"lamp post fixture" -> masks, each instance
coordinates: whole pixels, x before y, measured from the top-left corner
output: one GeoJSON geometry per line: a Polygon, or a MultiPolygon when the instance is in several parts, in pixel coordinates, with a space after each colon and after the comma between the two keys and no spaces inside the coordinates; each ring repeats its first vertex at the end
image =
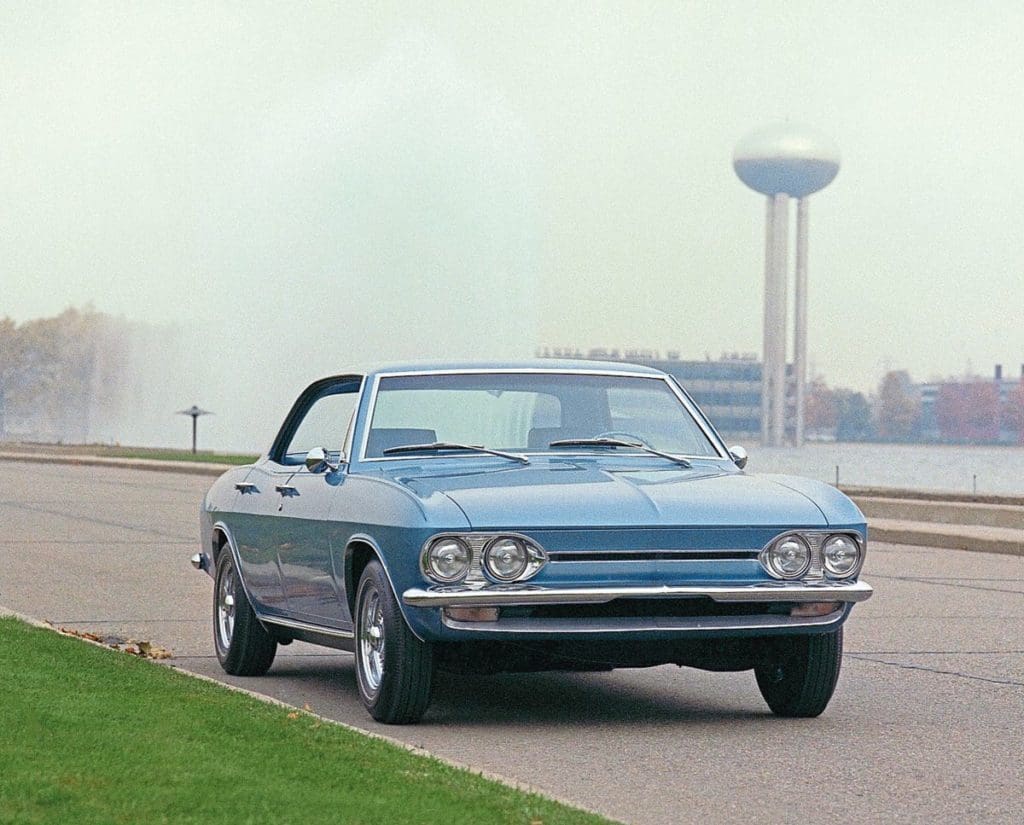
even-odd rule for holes
{"type": "Polygon", "coordinates": [[[807,354],[807,277],[808,195],[825,188],[839,172],[840,158],[838,148],[832,140],[811,128],[788,123],[776,123],[750,133],[737,144],[733,160],[734,170],[744,184],[767,196],[766,245],[761,418],[762,443],[767,446],[782,446],[785,437],[788,237],[789,197],[797,197],[796,270],[794,350],[795,406],[794,445],[803,445],[807,354]]]}
{"type": "Polygon", "coordinates": [[[212,412],[200,409],[197,405],[193,405],[189,408],[178,412],[177,414],[192,416],[192,453],[196,455],[197,449],[197,420],[199,416],[213,414],[212,412]]]}

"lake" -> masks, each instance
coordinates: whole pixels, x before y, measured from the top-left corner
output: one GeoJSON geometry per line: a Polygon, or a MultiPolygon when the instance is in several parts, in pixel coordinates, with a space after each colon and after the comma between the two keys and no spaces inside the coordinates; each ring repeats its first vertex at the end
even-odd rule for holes
{"type": "Polygon", "coordinates": [[[862,485],[914,489],[972,492],[975,486],[978,494],[1024,494],[1024,447],[835,443],[813,443],[801,448],[771,448],[745,444],[750,454],[747,469],[752,472],[790,473],[835,483],[838,465],[840,485],[862,485]]]}

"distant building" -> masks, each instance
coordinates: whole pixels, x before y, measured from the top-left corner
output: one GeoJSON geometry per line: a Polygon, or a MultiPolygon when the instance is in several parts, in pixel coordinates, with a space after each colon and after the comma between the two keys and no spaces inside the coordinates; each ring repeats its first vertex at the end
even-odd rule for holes
{"type": "Polygon", "coordinates": [[[663,358],[658,351],[643,349],[616,349],[594,348],[584,351],[577,348],[556,348],[541,348],[537,354],[541,357],[626,362],[653,367],[674,376],[693,397],[723,436],[748,442],[759,441],[761,433],[761,394],[762,364],[754,354],[740,353],[723,354],[718,360],[681,360],[679,351],[668,350],[663,358]]]}
{"type": "Polygon", "coordinates": [[[1004,377],[1002,365],[996,364],[991,378],[967,377],[962,379],[927,383],[919,385],[921,400],[921,438],[926,441],[962,443],[1015,444],[1024,443],[1024,363],[1019,377],[1004,377]]]}

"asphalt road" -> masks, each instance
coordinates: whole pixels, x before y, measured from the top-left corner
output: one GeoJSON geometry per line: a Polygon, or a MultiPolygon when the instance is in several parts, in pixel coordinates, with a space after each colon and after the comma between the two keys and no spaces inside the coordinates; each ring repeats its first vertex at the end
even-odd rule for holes
{"type": "Polygon", "coordinates": [[[103,636],[147,640],[173,651],[172,665],[253,689],[364,729],[377,731],[460,762],[526,783],[626,822],[1018,822],[1024,782],[1024,558],[882,544],[870,546],[865,578],[877,588],[874,598],[856,608],[847,627],[846,654],[837,692],[826,714],[815,720],[780,720],[767,713],[751,674],[712,674],[670,667],[599,674],[536,674],[487,677],[441,677],[425,722],[409,728],[373,724],[358,702],[351,656],[296,643],[283,649],[266,678],[227,678],[213,656],[210,623],[212,581],[187,564],[197,545],[197,507],[210,478],[97,467],[51,466],[0,461],[0,607],[103,636]]]}

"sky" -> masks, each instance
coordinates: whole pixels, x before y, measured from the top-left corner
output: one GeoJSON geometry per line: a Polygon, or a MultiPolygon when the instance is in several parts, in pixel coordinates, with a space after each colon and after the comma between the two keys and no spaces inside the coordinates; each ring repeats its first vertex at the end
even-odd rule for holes
{"type": "Polygon", "coordinates": [[[440,3],[69,3],[5,2],[0,8],[0,314],[22,321],[86,305],[154,327],[138,358],[141,387],[159,385],[180,408],[196,402],[255,429],[280,410],[306,382],[366,361],[530,356],[540,347],[651,349],[699,359],[729,352],[761,353],[765,203],[737,179],[730,160],[739,139],[778,119],[810,125],[838,143],[843,161],[835,182],[810,199],[809,361],[830,384],[872,392],[887,369],[906,369],[918,381],[1024,364],[1024,326],[1020,322],[1024,132],[1024,5],[1017,2],[860,2],[440,3]]]}

